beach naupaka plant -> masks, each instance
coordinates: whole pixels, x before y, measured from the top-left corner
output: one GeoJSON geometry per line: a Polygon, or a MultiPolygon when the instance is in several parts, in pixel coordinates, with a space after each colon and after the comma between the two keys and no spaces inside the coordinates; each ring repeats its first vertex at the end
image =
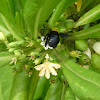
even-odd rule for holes
{"type": "Polygon", "coordinates": [[[100,4],[99,0],[95,1],[91,0],[87,1],[88,0],[1,0],[0,3],[0,100],[59,100],[66,100],[69,98],[75,100],[79,99],[80,100],[100,100],[100,65],[99,58],[100,58],[98,46],[100,41],[100,4]]]}

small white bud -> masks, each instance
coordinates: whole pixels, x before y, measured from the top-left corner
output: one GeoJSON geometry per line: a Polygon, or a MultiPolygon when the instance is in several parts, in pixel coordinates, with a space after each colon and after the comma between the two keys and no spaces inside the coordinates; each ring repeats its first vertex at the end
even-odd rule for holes
{"type": "Polygon", "coordinates": [[[93,44],[93,49],[96,53],[100,55],[100,42],[97,42],[93,44]]]}

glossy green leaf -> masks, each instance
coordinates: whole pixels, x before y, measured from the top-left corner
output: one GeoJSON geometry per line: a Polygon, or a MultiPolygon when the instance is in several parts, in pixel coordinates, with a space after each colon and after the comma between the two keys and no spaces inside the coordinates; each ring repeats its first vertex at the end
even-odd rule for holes
{"type": "Polygon", "coordinates": [[[27,0],[14,0],[15,7],[15,11],[18,12],[19,12],[23,9],[24,9],[25,4],[27,0]]]}
{"type": "Polygon", "coordinates": [[[30,78],[28,76],[27,77],[25,72],[20,72],[22,73],[18,73],[14,75],[13,83],[12,86],[10,94],[10,96],[9,100],[28,100],[29,94],[30,78]]]}
{"type": "Polygon", "coordinates": [[[100,90],[100,74],[94,72],[90,70],[86,70],[88,69],[83,68],[79,65],[70,60],[66,59],[67,58],[59,54],[59,56],[55,53],[57,52],[53,53],[56,55],[58,60],[62,63],[61,65],[63,66],[61,67],[64,74],[67,80],[69,85],[74,93],[79,99],[84,100],[90,100],[88,99],[93,100],[99,100],[100,98],[100,94],[99,96],[100,90]]]}
{"type": "Polygon", "coordinates": [[[100,98],[100,94],[99,96],[100,90],[100,74],[98,74],[89,70],[85,69],[80,66],[79,66],[71,61],[67,62],[67,64],[63,67],[63,71],[66,78],[69,84],[75,95],[81,99],[86,100],[90,100],[88,99],[95,100],[99,100],[100,98]],[[90,90],[91,88],[91,92],[90,90]]]}
{"type": "Polygon", "coordinates": [[[7,48],[5,44],[3,43],[5,42],[0,41],[0,52],[7,51],[7,48]]]}
{"type": "Polygon", "coordinates": [[[41,9],[42,4],[43,6],[43,2],[46,0],[27,0],[25,4],[24,11],[24,17],[25,23],[27,30],[28,34],[31,34],[28,36],[35,38],[37,38],[37,33],[39,20],[41,9]]]}
{"type": "Polygon", "coordinates": [[[47,92],[49,84],[49,80],[46,79],[44,75],[43,77],[40,77],[37,85],[36,92],[35,92],[33,100],[38,100],[39,99],[44,100],[44,98],[41,98],[45,95],[47,95],[45,93],[47,92]]]}
{"type": "Polygon", "coordinates": [[[72,90],[69,86],[67,86],[65,92],[64,100],[76,100],[75,97],[75,96],[72,90]]]}
{"type": "Polygon", "coordinates": [[[12,60],[13,56],[12,54],[6,51],[2,52],[0,52],[0,67],[5,67],[3,66],[8,65],[11,60],[12,60]]]}
{"type": "Polygon", "coordinates": [[[79,16],[83,13],[84,9],[93,1],[95,0],[90,0],[86,1],[88,0],[83,0],[81,10],[79,13],[79,16]]]}
{"type": "MultiPolygon", "coordinates": [[[[12,86],[13,79],[14,73],[12,71],[12,67],[8,65],[3,66],[5,67],[0,67],[0,100],[9,100],[10,91],[12,86]]],[[[1,61],[0,63],[1,65],[1,61]]]]}
{"type": "Polygon", "coordinates": [[[4,32],[6,34],[10,34],[10,33],[6,27],[0,15],[0,31],[4,32]]]}
{"type": "Polygon", "coordinates": [[[100,19],[100,4],[98,4],[98,5],[86,13],[76,22],[74,26],[75,28],[82,25],[87,24],[96,20],[100,19]]]}
{"type": "Polygon", "coordinates": [[[15,16],[14,20],[15,19],[16,26],[20,33],[21,32],[23,34],[25,34],[25,30],[24,25],[25,25],[23,16],[23,12],[21,10],[20,12],[16,12],[15,16]]]}
{"type": "Polygon", "coordinates": [[[42,8],[39,21],[39,30],[40,30],[42,26],[52,13],[53,11],[61,0],[46,0],[43,5],[42,8]]]}
{"type": "Polygon", "coordinates": [[[9,19],[8,21],[8,16],[7,18],[3,15],[1,13],[1,16],[6,26],[13,36],[16,40],[22,40],[22,38],[23,34],[21,37],[21,35],[18,31],[14,25],[14,24],[11,23],[9,19]]]}
{"type": "Polygon", "coordinates": [[[72,1],[68,0],[62,0],[57,6],[55,10],[48,23],[50,28],[52,28],[61,15],[65,10],[66,9],[76,2],[77,1],[79,0],[70,0],[72,1]]]}
{"type": "Polygon", "coordinates": [[[27,100],[33,100],[33,96],[34,97],[37,86],[38,80],[39,80],[38,71],[36,70],[34,70],[32,75],[31,78],[29,89],[29,99],[27,100]]]}
{"type": "Polygon", "coordinates": [[[6,26],[13,36],[15,38],[18,40],[19,40],[23,39],[20,37],[22,36],[21,33],[20,34],[15,26],[15,22],[13,16],[14,18],[14,14],[13,11],[14,13],[13,8],[14,6],[12,1],[10,0],[1,0],[0,3],[0,14],[6,26]],[[3,8],[2,6],[3,4],[3,8]]]}
{"type": "Polygon", "coordinates": [[[82,30],[78,32],[74,33],[74,35],[67,38],[70,39],[82,39],[95,38],[100,38],[100,24],[98,24],[94,26],[84,30],[82,30]]]}
{"type": "Polygon", "coordinates": [[[44,100],[61,100],[61,96],[62,88],[62,84],[59,80],[57,83],[53,84],[51,84],[51,85],[48,90],[48,91],[44,100]]]}

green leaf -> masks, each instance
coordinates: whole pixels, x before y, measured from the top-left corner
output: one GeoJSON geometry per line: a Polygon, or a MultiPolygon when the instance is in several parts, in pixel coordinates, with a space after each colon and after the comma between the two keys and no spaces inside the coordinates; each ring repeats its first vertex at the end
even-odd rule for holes
{"type": "Polygon", "coordinates": [[[85,69],[73,62],[69,60],[66,64],[63,64],[66,66],[62,66],[62,69],[65,76],[69,84],[75,95],[81,99],[86,100],[90,100],[88,99],[95,100],[99,100],[100,98],[100,94],[99,96],[100,90],[100,74],[98,74],[89,70],[85,69]],[[91,92],[90,90],[91,88],[91,92]]]}
{"type": "Polygon", "coordinates": [[[45,96],[49,86],[49,80],[46,79],[44,75],[43,77],[40,77],[37,85],[36,92],[35,92],[33,100],[38,100],[39,99],[43,100],[45,99],[41,97],[45,96]]]}
{"type": "Polygon", "coordinates": [[[42,8],[39,20],[39,30],[40,30],[42,26],[52,13],[53,11],[61,0],[46,0],[43,5],[42,8]]]}
{"type": "MultiPolygon", "coordinates": [[[[25,23],[27,30],[29,36],[34,38],[35,33],[36,34],[38,33],[36,33],[38,29],[37,30],[38,26],[39,17],[41,10],[42,9],[40,9],[44,1],[45,0],[27,0],[24,8],[24,17],[25,23]]],[[[36,35],[35,38],[37,37],[36,35]]]]}
{"type": "Polygon", "coordinates": [[[0,52],[0,68],[6,66],[4,65],[8,65],[11,60],[12,60],[13,56],[12,54],[6,51],[2,52],[0,52]]]}
{"type": "Polygon", "coordinates": [[[51,84],[48,90],[44,100],[61,100],[61,96],[62,88],[62,83],[59,81],[54,84],[51,84]]]}
{"type": "Polygon", "coordinates": [[[85,8],[93,1],[95,0],[90,0],[86,1],[88,0],[83,0],[82,7],[81,8],[81,12],[80,10],[79,15],[81,15],[85,8]]]}
{"type": "Polygon", "coordinates": [[[33,74],[32,74],[30,83],[29,92],[29,99],[27,100],[33,100],[33,96],[34,97],[37,86],[37,85],[39,78],[38,74],[39,74],[37,70],[34,70],[33,74]]]}
{"type": "Polygon", "coordinates": [[[61,15],[65,10],[66,9],[76,2],[77,1],[79,0],[70,0],[72,1],[68,0],[62,0],[57,6],[55,10],[48,23],[50,28],[53,28],[54,25],[61,15]]]}
{"type": "Polygon", "coordinates": [[[84,100],[99,100],[100,98],[100,74],[94,72],[90,70],[88,70],[84,68],[83,68],[79,65],[68,59],[66,59],[66,58],[63,54],[62,56],[59,52],[59,55],[57,54],[58,52],[54,52],[54,53],[57,58],[61,63],[62,67],[61,67],[64,74],[67,80],[69,85],[74,93],[79,99],[84,100]]]}
{"type": "Polygon", "coordinates": [[[13,81],[12,88],[11,89],[10,96],[9,100],[28,100],[29,92],[29,87],[30,79],[27,75],[26,77],[26,73],[24,72],[19,73],[15,74],[13,81]]]}
{"type": "Polygon", "coordinates": [[[98,5],[86,13],[76,22],[74,26],[75,28],[81,25],[87,24],[96,20],[100,19],[100,4],[98,4],[98,5]]]}
{"type": "Polygon", "coordinates": [[[75,97],[75,96],[72,90],[69,86],[67,86],[65,92],[64,100],[76,100],[75,97]]]}
{"type": "MultiPolygon", "coordinates": [[[[9,97],[12,84],[14,74],[12,72],[12,67],[7,65],[3,66],[5,67],[0,68],[0,100],[9,100],[9,97]]],[[[1,62],[0,61],[0,63],[1,63],[1,62]]]]}
{"type": "Polygon", "coordinates": [[[14,19],[15,19],[16,26],[20,33],[25,34],[25,29],[24,25],[25,25],[23,16],[23,12],[21,10],[20,12],[16,12],[14,19]]]}
{"type": "Polygon", "coordinates": [[[7,51],[7,48],[5,44],[1,41],[0,42],[0,52],[7,51]]]}
{"type": "Polygon", "coordinates": [[[20,37],[21,34],[18,31],[15,26],[6,17],[1,14],[1,16],[7,28],[8,28],[8,29],[16,40],[22,40],[22,38],[21,38],[23,35],[20,37]],[[19,34],[20,34],[20,35],[19,34]]]}
{"type": "Polygon", "coordinates": [[[68,37],[68,39],[82,39],[95,38],[100,38],[100,24],[98,24],[94,26],[84,30],[82,30],[73,34],[72,36],[68,37]]]}
{"type": "Polygon", "coordinates": [[[14,3],[16,12],[20,12],[23,8],[24,9],[25,4],[27,0],[14,0],[14,3]]]}
{"type": "Polygon", "coordinates": [[[15,38],[18,40],[19,40],[23,39],[20,37],[22,36],[21,33],[20,34],[15,26],[15,22],[13,17],[14,17],[13,11],[14,13],[13,9],[12,11],[14,4],[13,6],[13,1],[7,0],[1,0],[0,3],[0,14],[6,26],[13,36],[15,38]],[[2,6],[3,4],[3,8],[2,6]]]}
{"type": "Polygon", "coordinates": [[[0,15],[0,31],[4,32],[6,34],[10,34],[10,33],[6,27],[0,15]]]}

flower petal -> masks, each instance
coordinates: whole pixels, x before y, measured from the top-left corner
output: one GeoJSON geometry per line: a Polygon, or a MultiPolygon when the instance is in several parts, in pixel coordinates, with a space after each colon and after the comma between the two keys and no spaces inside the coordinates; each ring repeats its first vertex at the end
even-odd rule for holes
{"type": "Polygon", "coordinates": [[[43,35],[42,37],[41,35],[41,39],[43,42],[45,37],[43,35]]]}
{"type": "Polygon", "coordinates": [[[50,77],[50,70],[48,69],[46,69],[46,73],[45,76],[48,80],[50,77]]]}
{"type": "Polygon", "coordinates": [[[58,69],[62,66],[60,64],[54,63],[50,63],[50,66],[55,67],[53,68],[58,69]]]}
{"type": "Polygon", "coordinates": [[[44,46],[45,44],[45,42],[42,42],[39,44],[44,46]]]}
{"type": "Polygon", "coordinates": [[[51,75],[55,75],[56,77],[57,73],[53,67],[51,66],[49,66],[50,72],[53,74],[51,75]]]}
{"type": "Polygon", "coordinates": [[[53,49],[54,48],[49,46],[49,49],[53,49]]]}
{"type": "Polygon", "coordinates": [[[44,66],[44,64],[40,64],[42,65],[38,65],[34,67],[36,70],[41,70],[44,66]]]}
{"type": "Polygon", "coordinates": [[[45,69],[46,71],[45,67],[40,71],[39,76],[43,76],[45,73],[45,69]]]}
{"type": "Polygon", "coordinates": [[[45,50],[49,49],[48,48],[48,46],[44,47],[45,50]]]}

